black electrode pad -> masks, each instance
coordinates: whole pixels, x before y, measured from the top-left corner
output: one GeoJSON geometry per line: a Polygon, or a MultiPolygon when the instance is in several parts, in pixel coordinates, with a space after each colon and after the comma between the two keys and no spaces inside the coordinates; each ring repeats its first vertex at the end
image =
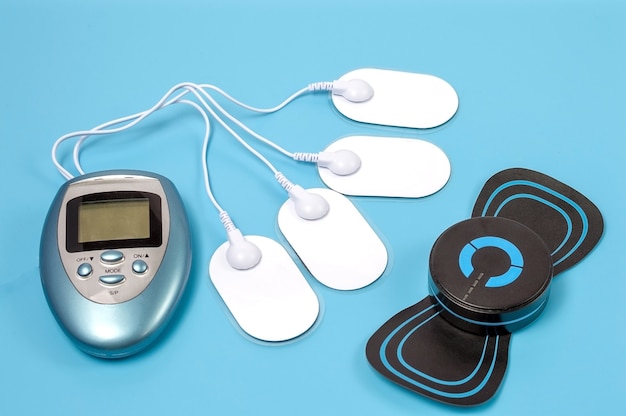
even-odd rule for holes
{"type": "Polygon", "coordinates": [[[512,219],[527,226],[537,233],[546,243],[552,255],[555,275],[579,262],[583,258],[596,246],[603,232],[603,220],[599,209],[585,196],[568,186],[542,173],[522,168],[514,168],[498,172],[488,180],[481,191],[472,211],[472,216],[494,216],[512,219]]]}
{"type": "Polygon", "coordinates": [[[457,329],[440,316],[441,310],[436,300],[429,296],[412,306],[396,314],[374,333],[367,343],[366,350],[367,359],[376,370],[389,379],[408,389],[442,402],[459,405],[474,405],[484,402],[493,396],[504,376],[507,364],[510,334],[478,335],[457,329]]]}
{"type": "Polygon", "coordinates": [[[508,361],[508,349],[511,332],[530,323],[539,316],[547,302],[552,276],[575,264],[593,249],[603,233],[603,221],[600,212],[586,197],[564,184],[540,173],[524,169],[510,169],[495,174],[484,186],[474,207],[473,218],[458,223],[445,230],[435,243],[430,254],[428,283],[430,295],[416,304],[395,315],[374,333],[366,345],[366,356],[371,365],[384,376],[408,389],[444,403],[464,406],[481,404],[493,396],[502,382],[508,361]]]}

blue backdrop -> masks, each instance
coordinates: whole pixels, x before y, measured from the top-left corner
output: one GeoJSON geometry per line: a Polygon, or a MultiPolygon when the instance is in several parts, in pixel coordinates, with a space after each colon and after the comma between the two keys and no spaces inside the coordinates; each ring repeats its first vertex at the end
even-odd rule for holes
{"type": "MultiPolygon", "coordinates": [[[[626,406],[626,337],[624,327],[626,280],[623,266],[626,224],[624,187],[626,146],[625,1],[371,1],[367,0],[263,1],[28,1],[6,0],[0,4],[0,160],[0,346],[0,414],[343,414],[428,415],[461,413],[510,414],[616,414],[626,406]],[[321,318],[313,331],[291,343],[273,347],[251,341],[236,329],[207,274],[209,258],[226,237],[203,189],[200,159],[203,122],[191,108],[167,109],[128,134],[94,140],[85,146],[83,164],[88,171],[117,168],[144,169],[168,176],[177,186],[188,209],[193,235],[193,263],[189,287],[172,324],[154,348],[129,359],[107,362],[83,354],[64,336],[47,307],[38,276],[38,247],[44,216],[63,179],[50,162],[50,147],[58,136],[148,108],[171,86],[182,81],[213,83],[252,105],[271,106],[310,82],[330,80],[363,66],[432,74],[447,80],[459,94],[460,108],[453,120],[439,128],[423,131],[375,127],[348,121],[334,110],[326,94],[303,97],[276,115],[244,118],[255,129],[294,151],[319,151],[332,141],[354,133],[423,138],[444,149],[452,164],[452,177],[438,194],[421,199],[352,198],[387,244],[392,260],[383,277],[367,288],[352,292],[333,291],[305,275],[324,305],[321,318]],[[438,235],[450,225],[468,217],[479,191],[490,175],[510,167],[524,167],[546,173],[587,195],[602,211],[607,226],[601,242],[585,260],[556,278],[549,304],[540,319],[512,337],[509,367],[501,389],[489,403],[471,410],[444,406],[398,387],[371,369],[363,354],[367,339],[389,317],[426,296],[427,254],[438,235]]],[[[243,232],[281,239],[276,224],[276,213],[286,197],[267,169],[216,126],[209,160],[216,194],[243,232]]],[[[265,152],[291,180],[305,187],[322,186],[314,168],[265,152]]],[[[66,167],[72,163],[69,145],[59,152],[66,167]]]]}

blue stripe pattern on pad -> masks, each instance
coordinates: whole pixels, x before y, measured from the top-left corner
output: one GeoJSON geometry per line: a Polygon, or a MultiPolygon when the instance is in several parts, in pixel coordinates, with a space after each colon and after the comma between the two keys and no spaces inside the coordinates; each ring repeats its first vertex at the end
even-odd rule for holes
{"type": "MultiPolygon", "coordinates": [[[[436,395],[447,398],[466,398],[472,396],[484,388],[490,378],[495,366],[499,340],[499,335],[495,335],[495,340],[494,353],[490,363],[488,372],[478,385],[474,388],[465,392],[454,393],[448,392],[429,386],[414,379],[399,371],[391,365],[386,356],[386,352],[389,344],[398,332],[422,315],[434,308],[437,305],[432,305],[419,313],[409,318],[393,330],[385,339],[381,345],[379,352],[380,359],[385,368],[397,377],[412,385],[436,395]]],[[[472,380],[476,375],[485,361],[487,354],[487,347],[489,340],[489,336],[485,337],[481,356],[479,361],[471,373],[463,379],[453,381],[440,379],[426,374],[416,369],[407,363],[402,354],[403,347],[408,338],[424,325],[439,315],[439,312],[436,312],[408,332],[399,343],[395,352],[398,359],[404,369],[417,376],[425,379],[431,382],[439,384],[443,386],[458,386],[472,380]]]]}
{"type": "MultiPolygon", "coordinates": [[[[528,186],[545,192],[553,196],[570,205],[580,216],[583,225],[581,235],[576,243],[565,255],[554,262],[555,266],[562,262],[574,253],[583,242],[588,234],[589,222],[587,216],[579,204],[558,192],[543,185],[534,182],[523,180],[514,180],[503,184],[494,191],[488,199],[483,210],[481,215],[485,216],[490,206],[497,195],[505,189],[515,186],[528,186]]],[[[498,214],[506,204],[516,199],[526,198],[535,200],[544,204],[554,209],[562,215],[567,223],[568,229],[567,233],[564,239],[552,254],[553,256],[561,250],[571,236],[573,227],[571,218],[562,208],[538,196],[530,194],[517,194],[509,197],[502,202],[496,209],[494,216],[498,216],[498,214]]]]}

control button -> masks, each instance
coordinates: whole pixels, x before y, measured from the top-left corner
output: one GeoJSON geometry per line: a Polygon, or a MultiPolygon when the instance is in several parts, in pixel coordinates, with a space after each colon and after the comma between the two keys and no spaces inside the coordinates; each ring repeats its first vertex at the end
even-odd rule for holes
{"type": "Polygon", "coordinates": [[[145,273],[148,269],[148,266],[145,261],[141,260],[135,260],[132,265],[132,270],[137,274],[141,274],[145,273]]]}
{"type": "Polygon", "coordinates": [[[78,266],[77,271],[78,276],[82,278],[86,278],[90,276],[92,272],[92,266],[88,263],[83,263],[78,266]]]}
{"type": "Polygon", "coordinates": [[[550,251],[543,240],[533,231],[519,222],[498,217],[476,217],[456,224],[447,229],[437,240],[432,248],[429,263],[429,291],[442,308],[441,316],[453,325],[475,334],[509,333],[531,323],[541,313],[547,302],[553,271],[553,263],[550,251]]]}
{"type": "Polygon", "coordinates": [[[488,277],[485,287],[502,287],[512,283],[521,275],[524,262],[523,257],[520,251],[514,244],[503,238],[495,236],[483,236],[473,240],[465,245],[461,251],[459,258],[459,267],[467,279],[475,271],[472,262],[472,257],[476,251],[486,247],[493,247],[501,249],[509,256],[510,266],[506,272],[501,274],[488,277]]]}
{"type": "Polygon", "coordinates": [[[100,255],[100,258],[103,263],[113,264],[121,262],[124,258],[124,254],[120,251],[116,250],[107,250],[100,255]]]}
{"type": "Polygon", "coordinates": [[[108,285],[115,285],[121,283],[125,280],[125,276],[123,275],[106,275],[104,276],[100,276],[100,278],[99,279],[101,283],[108,285]]]}

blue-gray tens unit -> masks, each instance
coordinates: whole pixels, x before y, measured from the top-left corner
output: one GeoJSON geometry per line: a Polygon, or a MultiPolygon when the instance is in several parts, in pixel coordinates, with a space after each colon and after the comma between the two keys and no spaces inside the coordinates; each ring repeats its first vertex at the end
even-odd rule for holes
{"type": "Polygon", "coordinates": [[[119,358],[135,354],[150,345],[164,329],[174,313],[188,281],[191,263],[191,242],[187,216],[180,196],[171,181],[162,176],[146,172],[119,170],[88,174],[70,180],[62,186],[52,204],[44,225],[40,249],[40,274],[44,293],[52,312],[62,329],[80,349],[94,356],[105,358],[119,358]]]}

